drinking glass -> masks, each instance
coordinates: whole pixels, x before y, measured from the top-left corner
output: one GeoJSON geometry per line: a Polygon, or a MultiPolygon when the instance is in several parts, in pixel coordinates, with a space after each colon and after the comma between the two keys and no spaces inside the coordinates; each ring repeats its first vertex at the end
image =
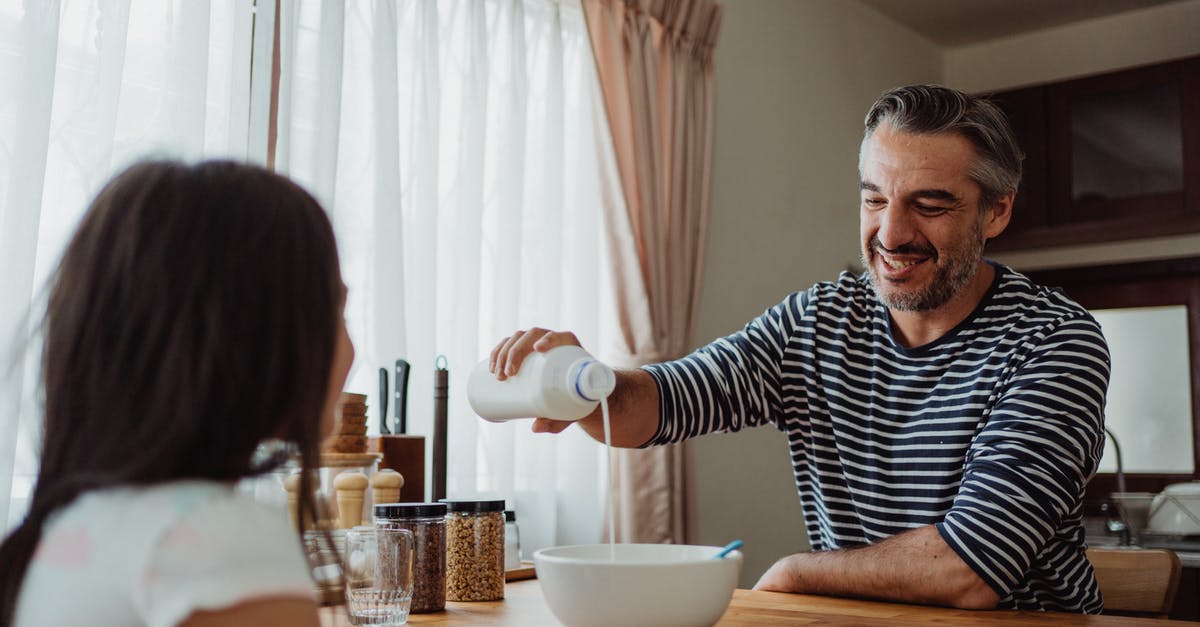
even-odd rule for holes
{"type": "Polygon", "coordinates": [[[361,526],[346,531],[345,550],[345,571],[346,595],[350,624],[374,627],[401,625],[407,622],[413,591],[412,561],[413,557],[413,535],[408,529],[361,526]]]}

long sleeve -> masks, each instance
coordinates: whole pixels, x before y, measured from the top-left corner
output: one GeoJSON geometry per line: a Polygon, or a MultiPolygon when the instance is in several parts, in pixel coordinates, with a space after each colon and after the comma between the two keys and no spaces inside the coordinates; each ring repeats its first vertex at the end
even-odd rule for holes
{"type": "Polygon", "coordinates": [[[770,423],[778,424],[781,411],[781,370],[784,350],[798,328],[809,297],[808,292],[797,292],[750,322],[741,331],[719,339],[678,360],[644,367],[654,378],[660,392],[660,421],[658,431],[646,446],[676,442],[707,433],[734,431],[770,423]]]}
{"type": "Polygon", "coordinates": [[[1002,597],[1009,596],[1020,582],[1063,565],[1060,556],[1044,554],[1049,539],[1069,516],[1079,517],[1079,495],[1097,467],[1103,448],[1103,411],[1110,367],[1106,344],[1094,319],[1081,317],[1063,322],[1041,339],[1029,358],[1013,375],[968,451],[961,487],[950,511],[938,527],[944,539],[1002,597]]]}

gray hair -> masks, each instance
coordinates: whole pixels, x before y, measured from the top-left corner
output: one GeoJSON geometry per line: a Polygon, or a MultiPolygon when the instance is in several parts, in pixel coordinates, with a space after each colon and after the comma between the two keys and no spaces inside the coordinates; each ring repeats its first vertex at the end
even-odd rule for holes
{"type": "Polygon", "coordinates": [[[914,134],[954,133],[964,137],[975,147],[978,157],[968,170],[968,177],[981,187],[980,210],[990,208],[1003,196],[1016,193],[1021,178],[1024,155],[1017,143],[1005,113],[991,101],[937,85],[914,85],[893,89],[883,94],[872,106],[866,116],[863,146],[880,125],[886,123],[896,131],[914,134]]]}

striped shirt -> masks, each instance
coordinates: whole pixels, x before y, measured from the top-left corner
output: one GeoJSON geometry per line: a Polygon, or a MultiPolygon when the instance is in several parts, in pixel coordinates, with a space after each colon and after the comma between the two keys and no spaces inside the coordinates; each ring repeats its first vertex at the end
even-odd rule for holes
{"type": "Polygon", "coordinates": [[[1103,410],[1110,369],[1107,347],[1097,322],[1078,304],[997,263],[995,281],[973,314],[939,339],[917,348],[905,348],[892,336],[888,309],[878,302],[867,277],[844,273],[836,280],[794,294],[749,323],[742,331],[715,341],[680,360],[646,367],[660,390],[660,425],[647,446],[675,442],[702,434],[772,424],[786,433],[810,543],[815,551],[869,544],[910,529],[933,524],[947,543],[1001,598],[1000,607],[1096,613],[1103,607],[1092,569],[1086,558],[1082,517],[1083,486],[1096,470],[1103,446],[1103,410]]]}

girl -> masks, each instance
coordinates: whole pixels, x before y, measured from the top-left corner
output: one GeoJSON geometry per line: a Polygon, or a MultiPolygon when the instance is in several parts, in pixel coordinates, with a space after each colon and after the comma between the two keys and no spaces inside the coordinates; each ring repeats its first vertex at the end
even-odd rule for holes
{"type": "MultiPolygon", "coordinates": [[[[43,325],[44,444],[28,517],[0,544],[0,625],[319,625],[308,568],[298,535],[286,513],[257,503],[233,488],[238,480],[269,471],[282,460],[256,465],[252,455],[261,441],[275,437],[293,443],[304,471],[316,468],[320,440],[332,430],[335,404],[354,357],[342,314],[345,296],[331,224],[319,204],[295,183],[261,168],[228,162],[144,162],[125,170],[104,188],[86,212],[53,277],[43,325]]],[[[310,472],[302,473],[300,521],[311,519],[316,505],[310,472]]]]}

